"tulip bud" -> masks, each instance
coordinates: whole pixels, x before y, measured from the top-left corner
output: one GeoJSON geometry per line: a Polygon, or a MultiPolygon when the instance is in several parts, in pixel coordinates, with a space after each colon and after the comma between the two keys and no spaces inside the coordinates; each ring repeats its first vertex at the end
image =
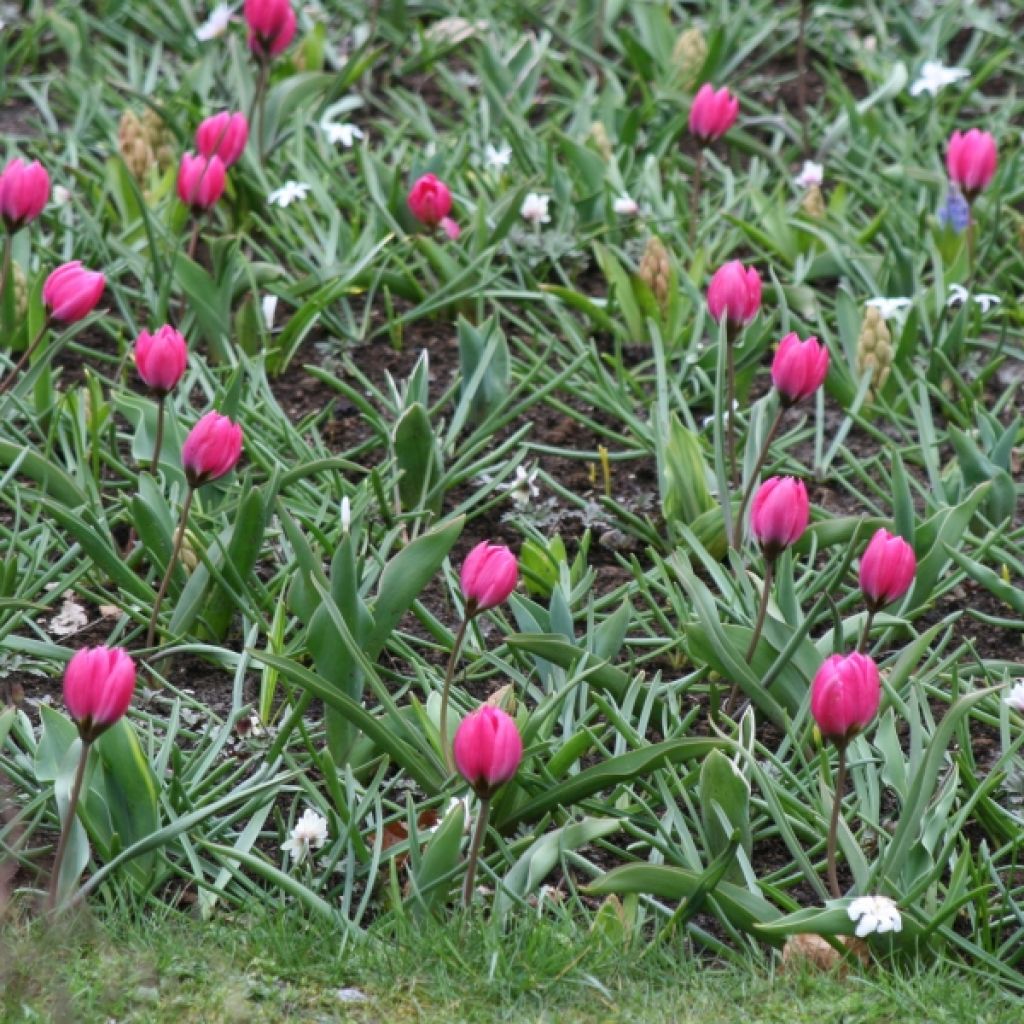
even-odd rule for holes
{"type": "Polygon", "coordinates": [[[483,705],[463,719],[456,732],[453,744],[453,754],[457,769],[481,799],[488,799],[506,782],[514,777],[521,761],[523,752],[522,739],[514,720],[504,711],[489,705],[483,705]]]}
{"type": "Polygon", "coordinates": [[[662,310],[668,305],[671,277],[671,266],[667,249],[661,239],[656,236],[651,236],[646,245],[638,270],[638,276],[650,289],[662,310]]]}
{"type": "Polygon", "coordinates": [[[947,169],[952,182],[960,188],[969,202],[990,183],[995,173],[998,161],[997,146],[994,138],[989,132],[972,129],[965,133],[954,131],[948,142],[946,158],[947,169]]]}
{"type": "Polygon", "coordinates": [[[761,297],[761,279],[755,268],[747,268],[738,260],[733,260],[718,268],[712,277],[707,294],[708,307],[713,318],[720,322],[724,315],[732,326],[741,326],[750,322],[756,315],[760,307],[761,297]]]}
{"type": "Polygon", "coordinates": [[[493,607],[505,601],[514,589],[518,580],[518,564],[515,556],[508,547],[484,541],[474,547],[464,561],[461,572],[461,587],[466,603],[467,616],[493,607]]]}
{"type": "Polygon", "coordinates": [[[829,362],[828,349],[813,336],[802,342],[794,331],[782,338],[774,356],[771,371],[773,383],[782,396],[784,404],[794,403],[813,394],[823,383],[827,374],[829,362]]]}
{"type": "Polygon", "coordinates": [[[189,485],[194,488],[223,476],[234,468],[241,456],[243,439],[242,427],[226,417],[212,410],[202,417],[191,430],[182,446],[182,462],[189,485]]]}
{"type": "Polygon", "coordinates": [[[229,167],[239,159],[244,151],[248,140],[248,123],[244,114],[224,112],[207,118],[200,123],[196,133],[196,148],[203,157],[218,156],[225,166],[229,167]]]}
{"type": "Polygon", "coordinates": [[[432,228],[438,226],[452,209],[452,197],[448,186],[433,174],[426,174],[419,178],[413,185],[407,197],[407,204],[414,217],[422,223],[432,228]]]}
{"type": "Polygon", "coordinates": [[[857,351],[858,373],[862,375],[870,369],[872,376],[871,388],[873,392],[880,391],[889,376],[893,357],[893,351],[891,334],[885,321],[877,307],[867,306],[859,333],[857,351]]]}
{"type": "Polygon", "coordinates": [[[681,85],[687,90],[694,85],[707,59],[708,53],[708,44],[699,27],[692,27],[682,32],[677,39],[672,52],[672,62],[678,70],[678,78],[681,85]]]}
{"type": "Polygon", "coordinates": [[[51,318],[63,322],[74,322],[83,318],[97,305],[105,287],[105,276],[101,273],[84,269],[80,261],[75,260],[64,264],[56,269],[47,277],[42,290],[43,301],[49,309],[51,318]]]}
{"type": "Polygon", "coordinates": [[[878,710],[881,694],[879,671],[874,661],[868,656],[858,653],[845,656],[835,654],[826,660],[816,674],[811,687],[811,712],[822,735],[836,742],[844,743],[858,732],[866,728],[878,710]]]}
{"type": "Polygon", "coordinates": [[[244,17],[249,29],[248,43],[251,51],[264,59],[278,55],[290,45],[296,32],[297,20],[290,0],[244,0],[244,17]]]}
{"type": "Polygon", "coordinates": [[[225,165],[218,156],[209,157],[188,153],[182,155],[177,184],[179,199],[196,211],[207,210],[216,204],[224,191],[226,180],[225,165]]]}
{"type": "Polygon", "coordinates": [[[750,522],[752,532],[763,550],[766,558],[772,560],[801,537],[806,529],[809,521],[809,502],[804,482],[791,477],[772,477],[763,482],[754,497],[751,507],[750,522]]]}
{"type": "Polygon", "coordinates": [[[100,646],[80,650],[72,657],[66,668],[63,684],[65,702],[84,742],[91,742],[123,716],[130,704],[135,685],[136,673],[134,661],[123,649],[100,646]]]}
{"type": "Polygon", "coordinates": [[[143,330],[138,337],[134,349],[134,357],[139,376],[150,389],[159,395],[166,395],[177,385],[185,371],[188,357],[186,341],[180,333],[169,325],[164,325],[153,334],[143,330]]]}
{"type": "Polygon", "coordinates": [[[0,217],[10,233],[17,231],[36,218],[42,211],[50,197],[50,178],[44,167],[37,160],[27,164],[19,158],[13,158],[0,173],[0,217]]]}
{"type": "Polygon", "coordinates": [[[737,119],[739,108],[739,101],[724,87],[716,92],[710,83],[705,83],[696,94],[689,115],[689,129],[702,144],[706,145],[723,136],[732,126],[737,119]]]}
{"type": "Polygon", "coordinates": [[[913,548],[904,539],[880,528],[871,539],[861,559],[859,573],[860,586],[869,605],[876,609],[892,602],[903,596],[910,588],[914,580],[916,569],[916,558],[913,548]]]}

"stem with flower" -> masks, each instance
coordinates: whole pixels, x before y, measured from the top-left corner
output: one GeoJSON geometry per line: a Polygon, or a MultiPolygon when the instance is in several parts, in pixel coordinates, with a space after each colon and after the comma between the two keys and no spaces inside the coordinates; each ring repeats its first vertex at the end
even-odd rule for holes
{"type": "Polygon", "coordinates": [[[50,880],[44,906],[46,913],[52,912],[56,905],[60,874],[66,853],[71,831],[75,822],[91,746],[91,741],[83,737],[81,752],[68,804],[67,812],[62,824],[61,831],[51,871],[50,880]]]}

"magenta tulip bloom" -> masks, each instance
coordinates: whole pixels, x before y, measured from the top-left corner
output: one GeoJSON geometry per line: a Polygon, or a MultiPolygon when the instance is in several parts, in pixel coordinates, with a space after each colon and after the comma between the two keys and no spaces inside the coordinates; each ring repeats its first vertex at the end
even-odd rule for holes
{"type": "Polygon", "coordinates": [[[767,558],[772,559],[800,539],[807,527],[809,520],[809,502],[804,482],[791,477],[772,477],[762,483],[753,499],[750,517],[751,529],[767,558]]]}
{"type": "Polygon", "coordinates": [[[731,325],[741,326],[750,322],[757,314],[761,301],[761,279],[755,268],[747,268],[738,259],[722,265],[712,277],[707,294],[708,307],[713,318],[720,322],[724,315],[731,325]]]}
{"type": "Polygon", "coordinates": [[[948,142],[946,160],[948,173],[953,183],[957,185],[968,199],[972,199],[991,182],[996,170],[998,159],[996,141],[990,133],[976,129],[972,129],[965,133],[954,131],[948,142]]]}
{"type": "Polygon", "coordinates": [[[485,704],[464,718],[455,734],[453,745],[454,758],[457,769],[481,799],[489,799],[498,788],[514,776],[522,759],[523,749],[521,736],[513,719],[506,712],[485,704]]]}
{"type": "Polygon", "coordinates": [[[105,277],[102,273],[84,269],[78,260],[64,264],[56,269],[47,277],[42,290],[43,301],[49,309],[51,318],[58,321],[70,323],[81,319],[94,309],[105,289],[105,277]]]}
{"type": "Polygon", "coordinates": [[[9,232],[15,232],[36,218],[43,210],[50,197],[50,178],[45,168],[37,161],[26,163],[18,158],[13,158],[0,173],[0,216],[9,232]]]}
{"type": "Polygon", "coordinates": [[[186,368],[188,357],[187,344],[183,336],[170,325],[164,325],[152,334],[144,329],[138,336],[134,349],[134,357],[139,376],[150,389],[159,395],[166,395],[178,384],[186,368]]]}
{"type": "Polygon", "coordinates": [[[773,383],[782,397],[785,404],[794,403],[813,394],[823,383],[827,374],[829,363],[828,349],[813,336],[802,342],[794,331],[782,338],[774,356],[771,371],[773,383]]]}
{"type": "Polygon", "coordinates": [[[433,174],[426,174],[419,178],[413,185],[407,197],[408,207],[417,220],[431,228],[440,226],[452,240],[457,239],[460,233],[460,227],[448,215],[452,208],[452,196],[449,187],[433,174]]]}
{"type": "Polygon", "coordinates": [[[124,649],[99,646],[80,650],[71,658],[66,668],[63,684],[65,702],[72,717],[76,722],[83,741],[91,742],[124,715],[131,701],[135,685],[136,671],[134,662],[124,649]]]}
{"type": "Polygon", "coordinates": [[[860,562],[859,577],[860,586],[869,605],[876,609],[892,602],[903,596],[911,588],[916,572],[916,559],[913,547],[902,538],[880,528],[871,539],[860,562]]]}
{"type": "Polygon", "coordinates": [[[472,615],[493,607],[505,601],[514,589],[518,580],[518,565],[516,557],[508,547],[484,541],[474,547],[464,561],[461,572],[461,588],[466,601],[467,614],[472,615]]]}
{"type": "Polygon", "coordinates": [[[181,201],[196,211],[203,211],[212,208],[223,194],[226,182],[225,164],[218,156],[208,157],[191,153],[184,153],[181,160],[177,184],[178,194],[181,201]]]}
{"type": "Polygon", "coordinates": [[[689,128],[701,143],[706,145],[720,138],[730,129],[737,119],[739,108],[739,101],[725,86],[716,92],[710,83],[705,83],[696,94],[690,110],[689,119],[689,128]]]}
{"type": "Polygon", "coordinates": [[[227,168],[235,163],[241,156],[247,144],[249,128],[245,114],[239,113],[223,112],[203,120],[196,131],[196,146],[200,155],[207,158],[217,156],[227,168]]]}
{"type": "Polygon", "coordinates": [[[835,654],[826,660],[816,674],[811,686],[811,711],[821,733],[826,738],[843,743],[868,725],[878,710],[881,694],[879,671],[874,661],[868,656],[858,653],[845,656],[835,654]]]}
{"type": "Polygon", "coordinates": [[[297,23],[296,15],[290,0],[244,0],[244,17],[249,30],[248,39],[249,46],[252,52],[264,59],[278,55],[290,45],[296,33],[297,23]]]}
{"type": "Polygon", "coordinates": [[[242,427],[226,417],[212,410],[202,417],[191,430],[182,446],[182,462],[189,485],[194,488],[223,476],[235,467],[241,457],[243,437],[242,427]]]}

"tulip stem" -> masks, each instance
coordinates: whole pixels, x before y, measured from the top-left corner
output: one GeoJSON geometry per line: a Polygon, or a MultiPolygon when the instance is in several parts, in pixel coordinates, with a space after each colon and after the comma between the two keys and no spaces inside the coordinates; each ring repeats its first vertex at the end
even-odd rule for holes
{"type": "MultiPolygon", "coordinates": [[[[837,743],[838,755],[838,764],[831,817],[827,842],[827,876],[829,885],[833,898],[838,899],[842,896],[837,876],[836,857],[837,836],[841,805],[846,785],[847,768],[846,751],[847,744],[845,740],[837,743]]],[[[826,747],[821,756],[826,757],[826,747]]]]}
{"type": "Polygon", "coordinates": [[[800,0],[797,43],[797,67],[798,113],[801,124],[801,134],[803,154],[806,158],[809,152],[809,138],[806,109],[807,105],[807,84],[806,79],[807,69],[806,28],[809,10],[810,0],[800,0]]]}
{"type": "Polygon", "coordinates": [[[968,276],[967,283],[968,301],[973,288],[975,274],[976,252],[976,223],[973,211],[973,205],[969,204],[969,219],[966,234],[966,241],[968,257],[968,276]]]}
{"type": "Polygon", "coordinates": [[[857,651],[862,654],[866,653],[871,630],[876,612],[875,607],[869,607],[868,612],[858,646],[857,651]]]}
{"type": "Polygon", "coordinates": [[[688,232],[688,246],[692,251],[696,235],[696,226],[699,213],[699,202],[702,185],[704,154],[704,149],[702,144],[698,149],[695,158],[693,175],[691,180],[690,195],[690,204],[688,232]]]}
{"type": "Polygon", "coordinates": [[[148,627],[145,646],[149,649],[153,646],[157,621],[160,609],[181,551],[190,510],[196,489],[188,485],[177,531],[175,536],[171,555],[157,594],[148,627]]]}
{"type": "Polygon", "coordinates": [[[781,404],[765,435],[761,449],[750,477],[742,494],[738,512],[733,526],[732,547],[738,551],[741,544],[745,511],[753,490],[766,460],[771,443],[781,422],[784,409],[781,404]]]}
{"type": "Polygon", "coordinates": [[[266,92],[269,77],[270,61],[267,55],[261,54],[259,58],[259,69],[257,83],[248,117],[249,122],[255,125],[256,146],[260,164],[264,164],[265,156],[265,149],[263,136],[266,92]]]}
{"type": "MultiPolygon", "coordinates": [[[[0,308],[5,308],[7,284],[10,276],[13,259],[13,235],[9,230],[5,237],[2,265],[0,268],[0,308]]],[[[5,329],[11,325],[4,324],[5,329]]]]}
{"type": "Polygon", "coordinates": [[[166,394],[159,394],[157,401],[157,423],[156,436],[152,461],[150,469],[151,474],[155,477],[158,471],[159,461],[162,445],[164,430],[165,412],[166,394]]]}
{"type": "Polygon", "coordinates": [[[735,380],[735,341],[738,333],[730,322],[727,326],[726,336],[727,386],[725,419],[727,431],[727,453],[730,477],[729,482],[731,488],[735,488],[738,483],[737,476],[735,422],[736,402],[735,393],[736,389],[735,380]]]}
{"type": "Polygon", "coordinates": [[[39,345],[49,325],[49,318],[45,318],[37,334],[8,375],[0,383],[0,395],[6,393],[10,388],[39,345]]]}
{"type": "Polygon", "coordinates": [[[480,808],[472,840],[468,858],[463,888],[463,901],[465,908],[469,908],[472,902],[477,866],[484,836],[486,832],[489,814],[490,798],[481,798],[480,808]]]}
{"type": "Polygon", "coordinates": [[[449,773],[453,772],[455,768],[453,753],[448,740],[448,713],[450,690],[470,619],[472,615],[467,611],[460,623],[454,638],[443,684],[441,703],[439,728],[440,744],[443,756],[449,773]]]}
{"type": "Polygon", "coordinates": [[[82,740],[82,749],[71,792],[66,816],[63,822],[53,864],[44,908],[47,913],[55,908],[61,868],[65,857],[71,830],[74,823],[84,779],[91,742],[82,740]]]}
{"type": "MultiPolygon", "coordinates": [[[[758,612],[752,636],[744,659],[749,665],[757,648],[764,625],[771,589],[773,584],[775,559],[766,557],[763,583],[758,612]]],[[[725,705],[726,714],[730,711],[739,694],[739,684],[734,682],[725,705]]]]}

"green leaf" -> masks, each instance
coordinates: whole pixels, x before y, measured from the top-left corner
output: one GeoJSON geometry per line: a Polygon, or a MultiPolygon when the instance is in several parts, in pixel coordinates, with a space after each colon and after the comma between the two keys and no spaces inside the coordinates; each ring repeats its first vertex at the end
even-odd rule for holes
{"type": "Polygon", "coordinates": [[[463,834],[465,826],[465,804],[460,799],[451,811],[445,815],[429,841],[415,869],[410,874],[411,893],[428,912],[435,913],[444,905],[449,894],[451,880],[459,864],[463,834]]]}
{"type": "MultiPolygon", "coordinates": [[[[750,822],[750,792],[749,785],[727,756],[719,750],[713,750],[704,761],[701,767],[699,782],[700,809],[709,858],[716,858],[733,845],[732,836],[736,835],[749,860],[752,849],[752,836],[750,822]],[[726,817],[729,827],[723,823],[719,811],[726,817]]],[[[734,862],[730,862],[728,872],[731,880],[742,881],[742,873],[734,862]]]]}

